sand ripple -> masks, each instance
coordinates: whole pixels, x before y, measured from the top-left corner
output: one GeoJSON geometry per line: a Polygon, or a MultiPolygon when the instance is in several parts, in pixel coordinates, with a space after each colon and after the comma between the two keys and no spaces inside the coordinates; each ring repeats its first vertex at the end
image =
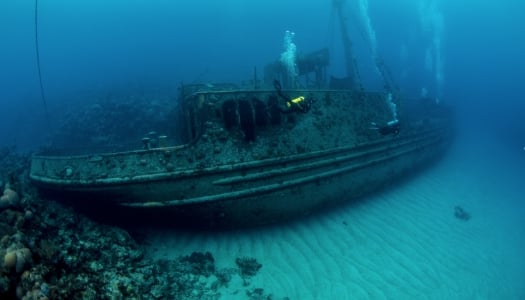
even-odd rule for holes
{"type": "Polygon", "coordinates": [[[519,278],[525,278],[525,264],[518,256],[525,248],[522,229],[518,235],[513,228],[525,228],[518,217],[512,223],[501,216],[505,214],[494,208],[503,206],[494,202],[495,191],[487,192],[485,184],[495,185],[476,169],[468,168],[477,165],[462,159],[458,175],[458,160],[449,156],[445,161],[413,179],[385,192],[321,215],[294,223],[261,229],[219,233],[151,233],[150,240],[158,249],[156,255],[160,256],[188,254],[192,251],[212,251],[219,266],[231,266],[238,256],[255,257],[264,266],[250,284],[264,287],[266,292],[270,292],[277,298],[287,296],[291,299],[475,299],[512,298],[524,295],[524,287],[517,288],[519,278]],[[473,214],[473,218],[466,222],[453,217],[453,206],[461,204],[473,214]],[[515,233],[506,235],[507,230],[515,233]]]}

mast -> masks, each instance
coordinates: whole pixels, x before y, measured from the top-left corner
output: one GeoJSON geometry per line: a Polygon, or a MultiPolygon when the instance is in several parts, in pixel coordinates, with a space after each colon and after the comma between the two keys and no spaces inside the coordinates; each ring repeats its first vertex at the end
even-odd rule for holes
{"type": "Polygon", "coordinates": [[[346,0],[333,0],[333,4],[337,12],[340,24],[340,29],[342,37],[345,59],[345,63],[347,79],[350,86],[352,89],[358,85],[358,76],[357,71],[355,65],[354,58],[352,50],[352,42],[350,38],[348,33],[346,20],[343,15],[343,5],[346,0]]]}

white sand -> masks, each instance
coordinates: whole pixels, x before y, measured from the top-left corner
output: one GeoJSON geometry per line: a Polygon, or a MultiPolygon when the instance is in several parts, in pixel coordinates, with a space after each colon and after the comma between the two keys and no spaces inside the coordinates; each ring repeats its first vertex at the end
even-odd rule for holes
{"type": "MultiPolygon", "coordinates": [[[[504,149],[493,144],[461,140],[453,147],[448,155],[435,166],[394,188],[356,203],[352,203],[337,210],[302,221],[268,228],[218,233],[157,232],[150,235],[150,254],[159,257],[187,255],[194,251],[211,251],[220,267],[235,267],[235,258],[241,256],[254,257],[263,265],[258,274],[250,280],[250,287],[263,287],[266,293],[272,293],[276,300],[287,295],[291,299],[525,299],[525,203],[525,151],[521,149],[504,149]],[[454,205],[460,205],[473,216],[468,222],[454,218],[454,205]]],[[[247,299],[239,280],[235,280],[223,291],[224,299],[247,299]]]]}

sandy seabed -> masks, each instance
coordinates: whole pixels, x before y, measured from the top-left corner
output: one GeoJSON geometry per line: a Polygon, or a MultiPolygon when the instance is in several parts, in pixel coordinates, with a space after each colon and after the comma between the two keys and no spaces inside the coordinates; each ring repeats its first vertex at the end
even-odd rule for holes
{"type": "MultiPolygon", "coordinates": [[[[525,196],[525,149],[511,149],[483,140],[460,138],[446,156],[434,166],[388,190],[322,214],[290,223],[263,228],[211,233],[175,231],[163,232],[156,231],[149,233],[147,254],[152,257],[167,258],[187,255],[193,251],[210,251],[214,256],[218,267],[232,265],[238,256],[255,257],[263,266],[249,284],[258,287],[262,287],[276,299],[287,297],[291,299],[525,299],[525,196]],[[472,216],[468,221],[454,217],[454,208],[459,205],[472,216]]],[[[233,282],[221,292],[223,299],[246,299],[246,294],[238,292],[240,283],[233,282]]]]}

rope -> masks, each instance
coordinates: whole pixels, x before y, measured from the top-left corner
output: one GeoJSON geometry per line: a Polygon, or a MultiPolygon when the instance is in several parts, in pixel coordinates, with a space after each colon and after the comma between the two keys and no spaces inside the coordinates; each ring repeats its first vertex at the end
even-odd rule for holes
{"type": "Polygon", "coordinates": [[[38,0],[35,0],[35,10],[34,14],[35,18],[34,20],[35,32],[35,37],[36,57],[38,74],[40,90],[41,96],[43,103],[45,111],[45,114],[47,122],[49,122],[49,119],[48,108],[45,96],[44,91],[42,80],[40,64],[39,44],[38,35],[38,0]]]}

